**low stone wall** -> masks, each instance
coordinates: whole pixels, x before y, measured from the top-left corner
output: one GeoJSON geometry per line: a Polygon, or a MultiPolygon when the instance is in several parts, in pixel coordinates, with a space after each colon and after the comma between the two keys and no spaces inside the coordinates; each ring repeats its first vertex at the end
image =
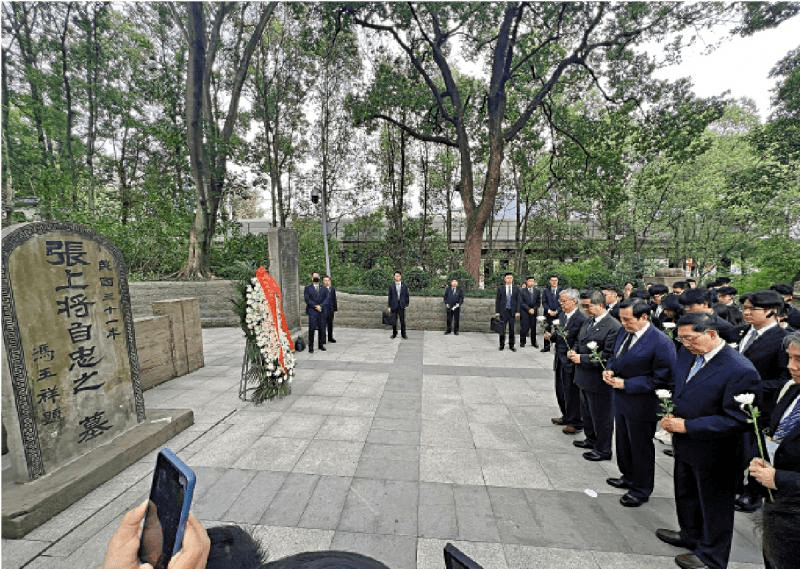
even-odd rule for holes
{"type": "MultiPolygon", "coordinates": [[[[203,328],[224,326],[231,327],[239,326],[239,319],[233,309],[231,300],[236,294],[234,281],[225,280],[166,282],[135,282],[129,284],[133,314],[138,318],[153,317],[152,305],[164,300],[190,297],[198,299],[201,324],[203,328]]],[[[381,313],[386,306],[386,296],[360,295],[337,292],[338,308],[335,319],[335,325],[358,328],[382,328],[381,313]]],[[[442,297],[422,297],[412,296],[407,313],[408,328],[420,330],[446,330],[446,315],[442,297]]],[[[494,298],[467,298],[461,311],[460,330],[466,331],[488,332],[490,319],[494,312],[494,298]]],[[[304,311],[302,317],[302,328],[308,328],[304,311]]]]}

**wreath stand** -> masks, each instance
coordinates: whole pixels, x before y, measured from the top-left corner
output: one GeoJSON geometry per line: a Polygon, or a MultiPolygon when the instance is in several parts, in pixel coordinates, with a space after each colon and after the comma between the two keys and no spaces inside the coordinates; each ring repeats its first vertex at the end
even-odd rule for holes
{"type": "MultiPolygon", "coordinates": [[[[239,391],[239,398],[243,401],[253,402],[253,393],[257,388],[263,376],[264,363],[264,358],[255,342],[248,338],[246,341],[242,364],[239,391]]],[[[280,397],[291,394],[291,385],[287,386],[288,392],[280,397]]]]}

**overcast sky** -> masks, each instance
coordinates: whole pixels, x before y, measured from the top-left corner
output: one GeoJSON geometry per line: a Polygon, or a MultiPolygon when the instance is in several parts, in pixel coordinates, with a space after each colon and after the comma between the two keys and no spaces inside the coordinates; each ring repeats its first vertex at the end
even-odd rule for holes
{"type": "Polygon", "coordinates": [[[699,96],[705,97],[718,95],[727,90],[731,90],[731,96],[735,98],[747,97],[755,100],[763,123],[771,112],[771,91],[776,81],[767,77],[772,67],[790,51],[800,46],[800,16],[796,16],[776,28],[762,31],[752,36],[727,39],[713,52],[705,54],[708,45],[716,42],[721,35],[713,30],[701,34],[707,42],[700,42],[683,52],[683,60],[681,65],[658,71],[654,76],[662,78],[690,77],[694,84],[694,91],[699,96]]]}

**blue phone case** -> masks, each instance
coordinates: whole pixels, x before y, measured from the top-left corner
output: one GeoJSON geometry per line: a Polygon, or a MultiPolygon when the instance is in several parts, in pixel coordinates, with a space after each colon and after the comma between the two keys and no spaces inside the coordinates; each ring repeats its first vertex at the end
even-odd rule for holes
{"type": "Polygon", "coordinates": [[[173,557],[181,548],[185,529],[189,514],[196,481],[195,472],[182,461],[168,448],[164,448],[159,452],[186,478],[186,485],[184,489],[184,498],[179,520],[175,543],[172,553],[173,557]]]}

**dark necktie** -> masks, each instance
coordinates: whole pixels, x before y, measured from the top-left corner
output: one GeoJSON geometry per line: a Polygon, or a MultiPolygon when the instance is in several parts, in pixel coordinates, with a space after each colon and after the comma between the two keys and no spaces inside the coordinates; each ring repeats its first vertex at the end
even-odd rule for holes
{"type": "Polygon", "coordinates": [[[800,400],[795,405],[792,411],[781,420],[777,428],[773,437],[774,442],[779,443],[796,427],[800,424],[800,400]]]}
{"type": "Polygon", "coordinates": [[[617,358],[622,358],[627,352],[631,344],[634,334],[629,332],[621,347],[617,354],[617,358]]]}

